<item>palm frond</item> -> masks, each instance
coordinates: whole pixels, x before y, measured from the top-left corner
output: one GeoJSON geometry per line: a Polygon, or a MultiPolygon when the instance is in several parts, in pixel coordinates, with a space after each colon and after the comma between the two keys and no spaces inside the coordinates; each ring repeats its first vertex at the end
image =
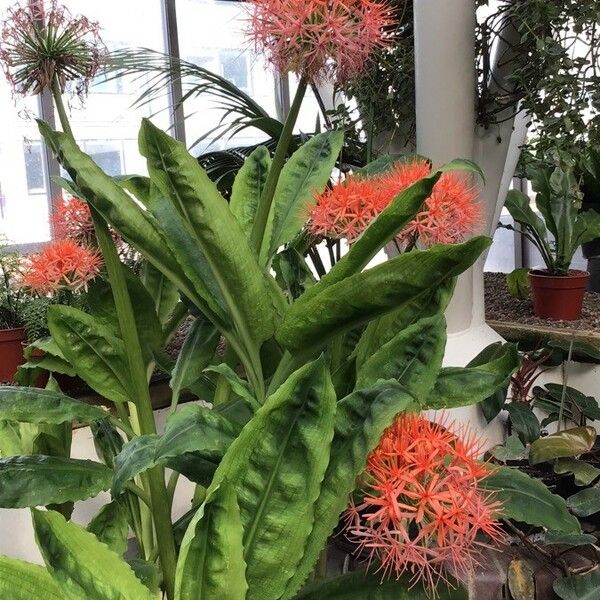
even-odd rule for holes
{"type": "Polygon", "coordinates": [[[202,96],[210,98],[221,113],[217,125],[193,142],[193,147],[209,139],[220,137],[226,137],[230,139],[246,129],[253,128],[262,131],[270,139],[278,139],[283,127],[283,123],[269,114],[247,94],[227,79],[191,62],[146,48],[116,50],[109,55],[106,70],[108,80],[126,76],[132,76],[134,81],[143,81],[145,89],[132,104],[137,107],[141,107],[169,94],[171,81],[180,81],[184,95],[174,108],[178,108],[189,99],[202,96]]]}

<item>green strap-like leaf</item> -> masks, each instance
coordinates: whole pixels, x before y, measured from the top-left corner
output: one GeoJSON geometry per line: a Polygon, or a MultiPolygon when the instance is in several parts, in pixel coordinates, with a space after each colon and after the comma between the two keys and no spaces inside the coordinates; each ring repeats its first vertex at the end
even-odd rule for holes
{"type": "Polygon", "coordinates": [[[295,371],[265,403],[246,426],[225,455],[215,475],[212,488],[225,479],[235,485],[244,531],[244,556],[247,564],[248,600],[260,600],[281,597],[289,581],[293,577],[302,558],[306,541],[313,527],[315,519],[315,503],[319,497],[321,484],[329,459],[330,444],[333,434],[336,401],[331,379],[322,358],[295,371]]]}
{"type": "Polygon", "coordinates": [[[106,545],[114,552],[120,556],[124,554],[127,549],[128,524],[125,509],[116,500],[103,506],[88,525],[87,530],[95,535],[98,540],[106,545]]]}
{"type": "Polygon", "coordinates": [[[119,494],[126,482],[153,466],[168,463],[171,459],[179,457],[187,453],[200,453],[200,456],[217,461],[224,455],[227,449],[240,432],[241,427],[215,411],[196,405],[190,404],[185,406],[168,418],[163,436],[151,435],[139,436],[127,443],[116,457],[114,467],[113,492],[119,494]]]}
{"type": "Polygon", "coordinates": [[[388,342],[383,345],[369,358],[365,362],[358,371],[356,388],[363,389],[370,386],[380,379],[394,379],[400,382],[408,392],[413,394],[417,398],[424,398],[429,394],[435,383],[443,358],[446,341],[446,331],[445,320],[441,315],[427,319],[423,319],[401,331],[388,342]]]}
{"type": "Polygon", "coordinates": [[[278,181],[265,232],[260,254],[261,263],[265,265],[279,247],[293,239],[307,220],[309,206],[315,203],[315,192],[320,193],[330,179],[332,171],[343,144],[343,132],[338,130],[321,133],[313,137],[296,151],[283,167],[278,181]]]}
{"type": "Polygon", "coordinates": [[[201,378],[203,371],[214,356],[219,339],[219,334],[215,327],[210,323],[201,318],[197,318],[190,327],[171,374],[170,384],[173,394],[173,402],[176,403],[182,390],[189,388],[201,378]]]}
{"type": "Polygon", "coordinates": [[[577,518],[569,513],[565,500],[559,496],[552,494],[542,482],[527,475],[519,470],[501,466],[482,482],[484,488],[495,492],[497,499],[502,502],[502,514],[506,517],[530,524],[565,533],[581,533],[581,527],[577,518]]]}
{"type": "Polygon", "coordinates": [[[246,158],[234,181],[229,207],[232,213],[240,225],[247,239],[250,239],[251,232],[260,198],[266,182],[271,163],[270,153],[266,147],[260,145],[246,158]]]}
{"type": "Polygon", "coordinates": [[[37,540],[45,562],[62,589],[72,591],[77,598],[86,598],[90,600],[152,600],[153,596],[149,591],[137,578],[127,563],[105,545],[97,540],[95,536],[76,524],[67,521],[59,514],[53,511],[45,511],[33,510],[34,527],[37,540]]]}
{"type": "Polygon", "coordinates": [[[489,397],[508,382],[513,372],[519,367],[520,361],[519,355],[515,345],[507,344],[503,346],[502,353],[494,358],[489,362],[476,366],[464,368],[446,367],[441,370],[435,385],[429,397],[423,404],[424,408],[438,409],[445,408],[451,408],[475,404],[489,397]]]}
{"type": "MultiPolygon", "coordinates": [[[[333,578],[316,581],[308,586],[296,596],[294,600],[429,600],[432,596],[423,587],[410,581],[409,577],[405,576],[399,580],[391,579],[383,582],[380,576],[357,572],[353,572],[333,578]]],[[[451,589],[441,584],[437,590],[436,599],[441,600],[467,600],[468,594],[463,588],[451,589]]]]}
{"type": "Polygon", "coordinates": [[[349,495],[356,487],[356,479],[364,470],[369,452],[377,445],[385,429],[392,423],[395,416],[412,406],[416,406],[414,399],[396,381],[378,382],[371,388],[354,392],[338,402],[335,423],[335,430],[331,448],[331,455],[315,508],[314,523],[304,549],[302,560],[296,569],[293,577],[288,583],[284,597],[291,598],[305,582],[326,542],[339,520],[339,516],[347,506],[349,495]]]}
{"type": "Polygon", "coordinates": [[[100,492],[111,488],[112,470],[100,463],[87,460],[72,459],[54,456],[33,455],[31,456],[16,456],[0,459],[0,508],[21,508],[50,505],[86,499],[95,496],[100,492]]]}
{"type": "Polygon", "coordinates": [[[194,517],[183,540],[177,566],[175,600],[205,600],[221,598],[229,600],[245,600],[248,587],[245,576],[246,566],[243,553],[243,528],[234,487],[224,481],[210,495],[194,517]]]}
{"type": "Polygon", "coordinates": [[[107,413],[100,408],[73,399],[60,393],[36,388],[5,386],[0,386],[0,421],[12,421],[26,423],[37,423],[58,424],[77,421],[83,424],[88,424],[107,417],[107,413]]]}
{"type": "Polygon", "coordinates": [[[121,339],[117,338],[108,327],[84,312],[70,306],[56,305],[48,308],[48,325],[54,339],[69,362],[84,381],[99,394],[116,403],[123,403],[132,400],[129,390],[130,379],[125,347],[121,339]]]}
{"type": "Polygon", "coordinates": [[[140,151],[147,159],[150,176],[165,197],[169,198],[193,234],[219,286],[232,318],[242,338],[249,337],[253,343],[259,344],[269,338],[273,332],[275,315],[269,287],[266,282],[266,275],[260,267],[239,224],[228,209],[227,204],[214,184],[182,144],[158,129],[148,120],[144,120],[140,132],[140,151]]]}
{"type": "Polygon", "coordinates": [[[213,372],[223,376],[226,380],[234,394],[235,394],[247,402],[250,407],[254,410],[260,407],[260,405],[256,399],[248,382],[240,378],[230,366],[225,363],[221,363],[221,364],[209,367],[204,370],[207,372],[213,372]]]}
{"type": "Polygon", "coordinates": [[[302,351],[322,345],[327,339],[400,307],[462,272],[471,266],[490,243],[489,238],[479,237],[459,245],[436,246],[426,251],[413,251],[399,256],[364,272],[353,275],[325,288],[305,300],[306,295],[318,288],[319,284],[311,288],[300,297],[288,311],[284,320],[275,335],[280,344],[293,352],[302,351]]]}
{"type": "Polygon", "coordinates": [[[576,575],[568,577],[561,577],[554,580],[553,587],[554,592],[563,600],[600,600],[600,570],[597,569],[585,575],[576,575]]]}
{"type": "Polygon", "coordinates": [[[168,321],[179,300],[179,293],[176,286],[159,270],[148,261],[144,261],[141,276],[142,282],[150,294],[154,301],[155,307],[155,311],[158,316],[160,322],[163,327],[168,321]]]}
{"type": "Polygon", "coordinates": [[[586,489],[585,489],[571,496],[567,500],[567,505],[573,513],[581,517],[588,517],[597,513],[600,512],[600,489],[597,485],[586,489]]]}
{"type": "Polygon", "coordinates": [[[0,555],[0,597],[4,600],[65,600],[65,595],[45,568],[32,564],[0,555]]]}

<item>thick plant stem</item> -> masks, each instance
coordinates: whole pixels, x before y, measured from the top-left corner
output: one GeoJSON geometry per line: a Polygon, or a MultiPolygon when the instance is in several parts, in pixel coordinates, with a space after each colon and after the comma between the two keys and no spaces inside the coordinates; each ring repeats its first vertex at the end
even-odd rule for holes
{"type": "MultiPolygon", "coordinates": [[[[130,371],[132,399],[137,410],[140,431],[142,435],[155,434],[156,429],[142,352],[133,309],[121,263],[107,224],[98,212],[90,206],[93,221],[98,242],[103,255],[112,291],[123,342],[127,350],[127,358],[130,371]]],[[[162,468],[157,467],[151,470],[147,474],[153,518],[167,599],[173,600],[175,583],[176,553],[172,527],[169,501],[162,468]]],[[[73,135],[66,113],[58,83],[56,80],[53,84],[53,94],[57,110],[64,132],[73,135]]]]}
{"type": "Polygon", "coordinates": [[[307,87],[307,82],[303,77],[299,82],[297,90],[278,142],[266,183],[260,200],[251,234],[251,245],[259,256],[272,203],[281,171],[284,165],[300,109],[307,87]]]}

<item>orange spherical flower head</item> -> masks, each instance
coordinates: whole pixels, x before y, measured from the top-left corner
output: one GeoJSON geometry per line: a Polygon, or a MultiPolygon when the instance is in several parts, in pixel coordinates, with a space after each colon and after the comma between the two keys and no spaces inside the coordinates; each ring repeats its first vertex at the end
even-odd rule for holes
{"type": "Polygon", "coordinates": [[[371,0],[251,0],[248,33],[257,50],[265,54],[269,62],[281,73],[294,72],[313,83],[335,78],[339,82],[345,81],[361,72],[372,52],[386,43],[384,29],[392,24],[392,12],[386,2],[371,0]]]}
{"type": "Polygon", "coordinates": [[[102,262],[98,253],[78,244],[71,240],[65,239],[51,242],[38,254],[32,255],[26,262],[22,279],[22,286],[40,294],[51,295],[62,290],[78,291],[87,289],[87,284],[99,274],[102,262]]]}
{"type": "Polygon", "coordinates": [[[464,580],[478,563],[482,547],[502,542],[505,536],[496,517],[502,507],[489,492],[482,489],[481,483],[490,473],[488,466],[478,460],[482,447],[481,439],[466,429],[458,429],[456,433],[443,420],[432,422],[417,414],[402,414],[384,434],[377,448],[370,454],[360,490],[361,502],[352,501],[345,518],[345,534],[370,561],[377,564],[384,577],[411,573],[413,583],[421,582],[434,597],[439,582],[449,582],[449,576],[464,580]]]}
{"type": "Polygon", "coordinates": [[[414,220],[409,223],[399,236],[400,241],[405,242],[417,239],[421,246],[428,247],[439,243],[448,244],[461,242],[470,234],[474,233],[482,221],[483,215],[476,188],[466,175],[449,172],[443,174],[435,185],[430,197],[426,200],[422,211],[417,214],[414,220]]]}
{"type": "Polygon", "coordinates": [[[337,239],[346,239],[350,244],[363,232],[382,209],[382,196],[373,180],[349,177],[316,197],[316,202],[310,210],[308,222],[308,229],[315,237],[325,237],[337,239]]]}
{"type": "Polygon", "coordinates": [[[88,245],[95,242],[94,227],[89,207],[87,203],[76,198],[62,199],[55,203],[51,220],[55,236],[61,238],[67,238],[79,243],[88,245]]]}

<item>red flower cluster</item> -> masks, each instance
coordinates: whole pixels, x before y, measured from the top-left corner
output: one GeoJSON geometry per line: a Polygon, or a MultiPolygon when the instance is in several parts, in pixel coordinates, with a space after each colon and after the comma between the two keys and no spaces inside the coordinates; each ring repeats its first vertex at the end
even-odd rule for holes
{"type": "Polygon", "coordinates": [[[494,517],[501,507],[489,494],[481,489],[480,483],[489,473],[488,467],[477,460],[482,448],[481,439],[464,429],[456,434],[441,422],[435,423],[415,414],[402,414],[385,433],[379,445],[370,455],[362,486],[363,499],[357,506],[353,501],[346,514],[346,536],[358,544],[359,551],[368,553],[370,561],[376,559],[384,576],[411,573],[414,583],[420,581],[435,595],[440,580],[448,582],[448,575],[462,579],[477,565],[481,547],[487,546],[478,536],[485,533],[495,543],[501,542],[504,536],[499,524],[494,517]]]}
{"type": "Polygon", "coordinates": [[[54,234],[57,238],[65,238],[70,239],[79,243],[89,245],[95,243],[94,227],[89,207],[87,203],[76,198],[61,199],[55,204],[51,219],[51,223],[53,228],[54,234]]]}
{"type": "MultiPolygon", "coordinates": [[[[387,173],[367,179],[350,176],[344,181],[318,196],[309,216],[309,231],[317,237],[346,238],[350,244],[360,235],[377,215],[402,191],[431,173],[431,166],[423,159],[416,159],[412,161],[400,163],[387,173]]],[[[426,247],[439,243],[454,243],[462,241],[468,234],[472,233],[481,219],[481,208],[477,201],[477,191],[464,176],[453,173],[444,173],[434,187],[432,194],[425,202],[423,208],[398,236],[399,242],[408,245],[415,241],[426,247]]]]}
{"type": "Polygon", "coordinates": [[[99,274],[101,266],[101,259],[98,253],[78,244],[71,240],[65,239],[49,242],[39,254],[31,255],[24,265],[24,270],[21,282],[22,286],[40,294],[53,294],[64,289],[73,291],[86,290],[89,282],[99,274]]]}
{"type": "Polygon", "coordinates": [[[312,82],[333,78],[340,82],[345,81],[362,71],[371,52],[385,44],[383,29],[391,23],[391,12],[387,3],[370,0],[250,0],[251,8],[248,33],[257,50],[266,54],[267,58],[280,73],[294,72],[312,82]]]}

